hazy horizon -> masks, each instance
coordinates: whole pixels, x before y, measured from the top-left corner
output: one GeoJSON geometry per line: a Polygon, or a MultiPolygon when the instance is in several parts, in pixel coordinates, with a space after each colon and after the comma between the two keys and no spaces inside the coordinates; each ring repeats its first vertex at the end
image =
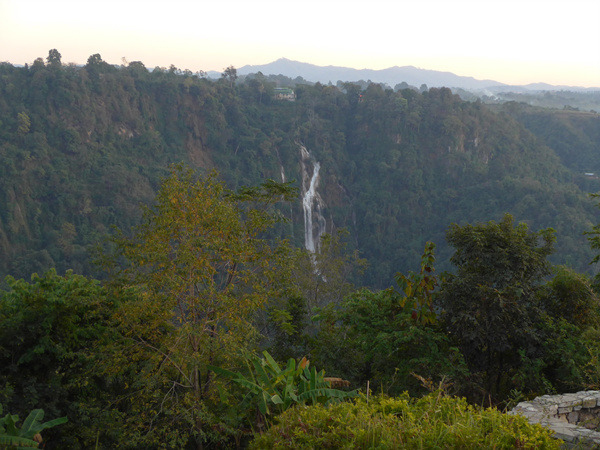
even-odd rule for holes
{"type": "Polygon", "coordinates": [[[281,58],[317,65],[379,70],[397,66],[412,66],[514,85],[536,83],[588,87],[600,87],[600,28],[596,25],[600,12],[600,0],[543,1],[539,0],[458,0],[450,2],[442,0],[398,1],[374,0],[367,4],[355,1],[315,0],[280,2],[261,0],[250,2],[235,0],[205,3],[182,0],[162,1],[111,0],[99,1],[57,0],[53,2],[38,0],[0,0],[0,60],[16,64],[32,63],[38,57],[46,58],[49,49],[56,48],[60,52],[64,63],[84,64],[90,55],[98,53],[110,64],[121,64],[123,58],[128,61],[141,61],[149,68],[174,66],[194,71],[221,71],[228,66],[263,65],[281,58]]]}

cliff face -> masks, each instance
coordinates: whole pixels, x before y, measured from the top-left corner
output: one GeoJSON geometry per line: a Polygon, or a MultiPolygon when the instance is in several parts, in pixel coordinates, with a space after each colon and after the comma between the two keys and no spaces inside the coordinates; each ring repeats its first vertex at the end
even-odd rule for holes
{"type": "Polygon", "coordinates": [[[312,192],[311,212],[322,221],[313,238],[324,229],[349,228],[352,242],[371,263],[365,282],[377,286],[387,286],[393,273],[415,268],[427,239],[438,243],[440,264],[445,269],[451,252],[444,243],[444,233],[449,223],[497,220],[507,211],[536,229],[551,226],[558,230],[557,261],[568,262],[581,271],[592,257],[582,232],[597,221],[595,209],[576,183],[578,175],[563,166],[556,154],[506,114],[494,113],[481,104],[463,102],[446,89],[432,89],[422,94],[409,90],[394,92],[372,84],[365,91],[347,84],[343,92],[332,86],[296,86],[296,102],[274,100],[268,80],[258,77],[234,86],[224,80],[215,82],[185,74],[156,70],[150,73],[137,62],[125,67],[44,67],[18,68],[0,64],[0,202],[7,207],[0,208],[0,273],[24,277],[52,266],[93,274],[86,251],[115,225],[125,229],[139,222],[141,203],[149,204],[169,164],[183,161],[205,172],[216,168],[232,189],[268,178],[294,180],[300,192],[296,203],[281,210],[292,222],[278,232],[304,247],[306,210],[301,195],[310,191],[310,183],[302,189],[303,176],[310,178],[318,162],[318,182],[312,192]],[[303,159],[302,146],[311,156],[303,159]]]}

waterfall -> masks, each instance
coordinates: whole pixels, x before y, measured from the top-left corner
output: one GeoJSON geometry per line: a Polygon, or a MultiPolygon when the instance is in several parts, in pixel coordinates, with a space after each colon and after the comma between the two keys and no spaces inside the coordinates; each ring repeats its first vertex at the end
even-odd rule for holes
{"type": "Polygon", "coordinates": [[[277,148],[275,148],[275,150],[276,154],[280,169],[281,182],[284,183],[286,182],[286,178],[284,168],[280,157],[279,152],[277,148]]]}
{"type": "Polygon", "coordinates": [[[319,179],[320,164],[314,159],[303,145],[299,144],[301,156],[302,182],[302,201],[304,214],[305,236],[305,248],[312,253],[316,253],[318,244],[322,235],[326,229],[326,221],[322,213],[325,204],[317,191],[319,179]],[[309,166],[312,166],[312,173],[309,173],[309,166]]]}

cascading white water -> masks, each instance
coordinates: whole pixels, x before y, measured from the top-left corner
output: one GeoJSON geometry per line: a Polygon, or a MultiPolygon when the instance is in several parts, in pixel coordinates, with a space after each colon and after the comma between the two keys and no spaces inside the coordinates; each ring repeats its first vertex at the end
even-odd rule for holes
{"type": "Polygon", "coordinates": [[[320,163],[315,162],[313,170],[313,174],[310,180],[309,188],[305,193],[303,197],[304,220],[305,224],[305,246],[307,250],[314,253],[316,249],[314,243],[312,213],[312,211],[320,167],[320,163]]]}
{"type": "Polygon", "coordinates": [[[324,206],[324,202],[317,191],[319,179],[320,164],[314,159],[303,145],[299,144],[301,155],[302,181],[302,199],[304,216],[305,232],[305,248],[312,253],[316,253],[318,243],[322,235],[326,229],[326,222],[322,212],[324,206]],[[308,164],[312,164],[312,174],[309,175],[308,164]]]}
{"type": "Polygon", "coordinates": [[[280,169],[281,182],[284,183],[286,182],[286,178],[284,168],[280,157],[279,152],[277,148],[275,148],[275,150],[277,157],[279,163],[280,169]]]}

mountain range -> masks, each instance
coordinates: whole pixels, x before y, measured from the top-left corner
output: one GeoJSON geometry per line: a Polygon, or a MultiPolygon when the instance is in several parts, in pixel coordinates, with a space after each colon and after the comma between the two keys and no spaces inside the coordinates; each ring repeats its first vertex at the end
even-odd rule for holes
{"type": "MultiPolygon", "coordinates": [[[[336,66],[321,66],[281,58],[270,63],[261,65],[246,65],[237,69],[238,75],[247,75],[253,73],[261,72],[265,75],[282,75],[292,78],[300,77],[311,82],[319,82],[323,84],[335,83],[339,80],[352,82],[362,80],[386,84],[392,87],[403,82],[418,87],[424,84],[430,87],[441,87],[458,88],[470,91],[487,91],[494,93],[510,90],[515,91],[554,91],[558,90],[581,91],[587,91],[600,90],[600,88],[586,88],[574,86],[555,86],[544,83],[537,83],[521,86],[514,86],[491,80],[481,80],[466,76],[461,76],[450,72],[430,70],[412,66],[394,67],[379,70],[367,69],[358,69],[336,66]]],[[[209,76],[220,76],[219,72],[209,72],[209,76]]]]}

